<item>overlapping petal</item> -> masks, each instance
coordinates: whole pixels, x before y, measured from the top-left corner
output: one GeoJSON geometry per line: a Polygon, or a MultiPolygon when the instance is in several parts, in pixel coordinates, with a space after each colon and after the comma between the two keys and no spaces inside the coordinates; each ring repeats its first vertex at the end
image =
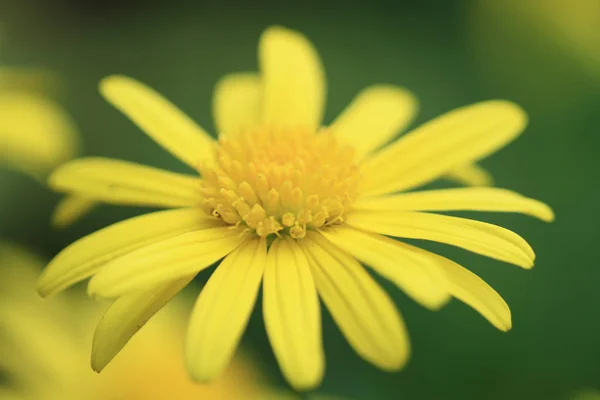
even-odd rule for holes
{"type": "Polygon", "coordinates": [[[436,265],[428,258],[414,252],[408,245],[379,235],[359,231],[347,226],[342,226],[323,230],[320,232],[336,246],[351,254],[381,275],[394,283],[413,299],[429,309],[438,309],[450,299],[445,287],[445,278],[436,265]]]}
{"type": "Polygon", "coordinates": [[[307,255],[312,274],[320,296],[330,311],[337,324],[350,344],[362,357],[385,370],[396,370],[402,367],[408,359],[410,348],[407,332],[400,315],[390,298],[357,261],[352,257],[336,248],[319,234],[312,232],[299,244],[307,255]]]}
{"type": "Polygon", "coordinates": [[[113,302],[101,319],[94,333],[91,358],[91,365],[95,372],[101,372],[104,368],[121,350],[138,330],[142,328],[150,318],[168,302],[193,279],[196,274],[192,274],[182,278],[161,284],[150,289],[121,297],[113,302]]]}
{"type": "Polygon", "coordinates": [[[182,233],[218,226],[222,226],[222,222],[216,220],[195,209],[181,209],[156,212],[132,218],[112,225],[95,232],[73,243],[60,252],[49,264],[40,276],[37,285],[37,290],[40,295],[46,297],[93,275],[104,265],[114,259],[134,250],[182,233]]]}
{"type": "Polygon", "coordinates": [[[443,257],[416,247],[412,247],[414,251],[430,257],[439,267],[443,272],[446,277],[446,288],[451,295],[468,305],[478,312],[499,330],[506,331],[510,330],[512,326],[510,309],[502,297],[491,287],[479,277],[467,269],[452,261],[443,257]]]}
{"type": "Polygon", "coordinates": [[[267,248],[266,239],[250,240],[228,255],[213,274],[199,296],[190,319],[186,342],[186,363],[192,377],[200,381],[209,381],[219,375],[225,368],[233,355],[254,306],[264,271],[267,254],[267,248]]]}
{"type": "Polygon", "coordinates": [[[347,224],[358,229],[401,238],[421,239],[435,241],[461,247],[467,250],[528,269],[533,266],[535,255],[529,244],[521,237],[515,233],[504,228],[491,224],[468,219],[441,215],[417,212],[355,212],[348,216],[347,224]]]}
{"type": "Polygon", "coordinates": [[[203,270],[227,255],[243,242],[247,238],[237,229],[232,229],[228,225],[179,234],[148,245],[109,262],[93,276],[88,285],[88,293],[93,296],[98,296],[106,298],[114,298],[138,291],[150,288],[155,285],[184,277],[203,270]]]}
{"type": "Polygon", "coordinates": [[[493,176],[484,168],[477,164],[467,164],[451,169],[445,176],[446,179],[450,180],[462,185],[479,187],[480,186],[492,186],[494,182],[493,176]]]}
{"type": "Polygon", "coordinates": [[[414,95],[404,88],[391,85],[374,85],[363,90],[335,120],[330,126],[331,131],[342,141],[354,147],[357,157],[361,159],[390,140],[404,129],[412,120],[418,108],[418,103],[414,95]]]}
{"type": "Polygon", "coordinates": [[[367,160],[363,168],[365,178],[362,189],[364,194],[377,194],[397,192],[425,184],[457,168],[470,164],[491,154],[515,139],[523,130],[527,123],[527,115],[518,105],[507,101],[491,100],[456,109],[430,121],[408,133],[367,160]]]}
{"type": "Polygon", "coordinates": [[[322,379],[324,370],[324,356],[322,347],[320,307],[315,286],[305,254],[293,239],[275,239],[269,250],[264,274],[263,293],[263,313],[268,336],[281,369],[288,382],[297,390],[308,390],[318,385],[322,379]]]}
{"type": "Polygon", "coordinates": [[[262,83],[256,73],[239,73],[227,75],[220,79],[215,88],[213,96],[213,111],[214,119],[218,134],[235,135],[258,126],[261,122],[262,88],[262,83]]]}
{"type": "Polygon", "coordinates": [[[285,128],[301,126],[316,130],[320,126],[324,111],[326,90],[326,85],[323,67],[319,55],[311,43],[302,34],[280,27],[270,27],[262,34],[259,44],[259,61],[261,78],[263,87],[262,120],[264,124],[279,128],[285,128]]]}
{"type": "Polygon", "coordinates": [[[112,105],[122,112],[154,140],[168,151],[191,167],[196,168],[201,161],[213,159],[214,141],[211,136],[168,100],[153,89],[131,78],[124,76],[114,75],[103,79],[100,84],[100,92],[112,105]]]}
{"type": "Polygon", "coordinates": [[[55,190],[73,194],[90,199],[108,203],[164,207],[187,207],[197,205],[199,196],[200,179],[196,177],[167,171],[134,163],[118,160],[96,157],[89,157],[74,160],[66,163],[53,172],[48,181],[50,186],[55,190]]]}
{"type": "Polygon", "coordinates": [[[51,219],[52,225],[56,228],[62,229],[72,224],[83,216],[87,214],[99,203],[86,197],[75,195],[67,195],[57,205],[54,210],[51,219]]]}
{"type": "Polygon", "coordinates": [[[505,189],[491,188],[459,188],[457,189],[448,189],[421,191],[377,197],[363,197],[353,204],[354,208],[367,211],[454,211],[479,211],[520,213],[532,216],[548,222],[552,221],[554,217],[552,209],[544,203],[505,189]]]}

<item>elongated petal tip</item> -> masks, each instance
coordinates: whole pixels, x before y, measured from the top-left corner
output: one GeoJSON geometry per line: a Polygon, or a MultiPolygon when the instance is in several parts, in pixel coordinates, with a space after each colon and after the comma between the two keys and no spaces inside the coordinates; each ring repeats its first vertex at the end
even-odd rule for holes
{"type": "Polygon", "coordinates": [[[555,215],[551,207],[544,203],[538,200],[526,197],[521,197],[525,202],[523,211],[527,214],[531,216],[539,219],[545,222],[553,222],[555,218],[555,215]]]}
{"type": "Polygon", "coordinates": [[[124,293],[115,294],[112,290],[112,285],[106,285],[104,281],[105,274],[96,274],[90,278],[87,284],[86,291],[87,296],[94,300],[111,300],[117,298],[124,293]]]}
{"type": "Polygon", "coordinates": [[[490,119],[497,122],[498,126],[502,126],[502,131],[504,134],[504,139],[493,152],[497,151],[519,137],[523,133],[527,126],[529,121],[528,113],[518,104],[509,100],[497,99],[492,99],[475,104],[473,110],[479,109],[483,111],[481,115],[485,116],[490,119]]]}
{"type": "Polygon", "coordinates": [[[438,311],[445,307],[448,304],[452,297],[447,293],[442,293],[437,300],[438,301],[433,301],[427,304],[424,304],[428,310],[433,311],[438,311]]]}
{"type": "Polygon", "coordinates": [[[494,327],[503,332],[509,332],[512,328],[512,316],[511,311],[507,303],[502,298],[498,293],[497,295],[498,299],[497,302],[503,305],[497,308],[496,308],[494,313],[490,315],[482,314],[494,327]]]}
{"type": "Polygon", "coordinates": [[[51,218],[51,224],[54,229],[65,229],[77,221],[86,214],[90,212],[96,205],[97,203],[89,199],[77,196],[67,196],[60,201],[53,211],[51,218]]]}
{"type": "Polygon", "coordinates": [[[528,116],[524,109],[518,104],[514,102],[509,100],[499,99],[492,99],[490,100],[484,101],[479,104],[499,114],[503,114],[507,120],[509,119],[515,122],[514,123],[515,127],[521,127],[522,130],[527,126],[528,122],[528,116]]]}
{"type": "Polygon", "coordinates": [[[45,269],[38,279],[35,290],[40,297],[45,299],[55,294],[61,290],[60,285],[57,279],[53,277],[49,277],[45,269]]]}
{"type": "Polygon", "coordinates": [[[48,176],[46,179],[46,183],[50,189],[51,189],[56,192],[63,192],[59,184],[60,176],[61,176],[65,166],[69,166],[71,162],[66,162],[53,170],[48,176]]]}
{"type": "Polygon", "coordinates": [[[316,129],[320,126],[323,114],[325,103],[326,84],[323,66],[317,51],[310,41],[301,33],[278,26],[274,26],[265,30],[260,37],[258,49],[261,77],[263,81],[262,122],[268,124],[276,124],[280,126],[305,126],[316,129]]]}
{"type": "Polygon", "coordinates": [[[493,106],[498,114],[503,114],[506,122],[507,126],[511,126],[514,133],[505,143],[508,144],[520,136],[524,131],[528,125],[529,121],[528,115],[522,107],[516,103],[506,100],[492,100],[487,103],[493,106]]]}
{"type": "Polygon", "coordinates": [[[533,268],[535,259],[535,254],[532,256],[527,255],[527,257],[529,257],[518,262],[517,263],[515,259],[514,265],[516,265],[524,269],[529,270],[533,268]]]}
{"type": "Polygon", "coordinates": [[[499,330],[503,332],[507,332],[511,330],[512,328],[512,321],[509,314],[509,319],[502,325],[496,325],[496,326],[499,330]]]}
{"type": "Polygon", "coordinates": [[[54,268],[55,264],[51,261],[42,272],[39,277],[35,289],[39,296],[43,298],[43,299],[51,297],[63,291],[78,281],[72,281],[71,277],[66,276],[58,270],[54,268]]]}
{"type": "Polygon", "coordinates": [[[541,202],[537,202],[538,204],[538,212],[536,216],[545,222],[553,222],[555,219],[555,214],[551,207],[541,202]]]}
{"type": "Polygon", "coordinates": [[[103,360],[93,353],[92,352],[90,363],[92,370],[98,374],[102,372],[102,371],[108,364],[109,361],[103,360]]]}
{"type": "Polygon", "coordinates": [[[438,311],[445,307],[449,302],[452,298],[448,292],[446,291],[441,282],[431,282],[431,286],[427,288],[427,295],[419,299],[419,303],[426,308],[431,311],[438,311]]]}
{"type": "Polygon", "coordinates": [[[50,295],[50,293],[46,290],[44,288],[36,287],[36,293],[43,299],[45,299],[49,297],[50,295]]]}
{"type": "Polygon", "coordinates": [[[88,283],[86,292],[88,297],[95,300],[99,300],[103,299],[108,300],[114,299],[119,296],[111,292],[110,288],[106,288],[102,281],[96,280],[97,276],[93,276],[88,283]]]}
{"type": "Polygon", "coordinates": [[[391,372],[397,372],[405,368],[410,360],[411,356],[411,348],[409,342],[404,352],[402,353],[395,354],[393,358],[390,358],[389,363],[385,364],[381,363],[377,364],[377,367],[384,371],[391,372]]]}
{"type": "Polygon", "coordinates": [[[136,81],[124,75],[116,74],[114,75],[110,75],[106,77],[101,79],[99,83],[99,90],[102,95],[106,97],[110,96],[113,90],[118,89],[124,86],[135,85],[136,81]]]}
{"type": "Polygon", "coordinates": [[[502,300],[504,307],[498,310],[494,313],[494,317],[492,318],[488,315],[483,315],[494,327],[503,332],[509,332],[512,328],[512,317],[510,309],[508,305],[502,300]]]}
{"type": "Polygon", "coordinates": [[[186,368],[188,372],[191,379],[195,382],[199,384],[210,384],[215,378],[212,374],[205,370],[200,367],[197,362],[189,357],[188,353],[186,352],[185,362],[186,368]]]}
{"type": "Polygon", "coordinates": [[[463,166],[457,167],[450,171],[446,176],[446,178],[462,185],[477,187],[489,187],[494,186],[494,179],[492,174],[477,164],[468,164],[463,166]]]}
{"type": "Polygon", "coordinates": [[[333,122],[330,126],[331,131],[346,143],[354,147],[357,158],[361,159],[380,147],[406,128],[412,120],[418,109],[418,102],[415,96],[406,89],[398,86],[381,84],[376,84],[362,90],[333,122]],[[364,132],[369,132],[368,136],[364,132]]]}
{"type": "Polygon", "coordinates": [[[526,241],[527,247],[526,246],[527,254],[528,258],[529,256],[529,263],[527,263],[527,269],[529,269],[533,268],[536,257],[536,255],[533,249],[526,241]]]}
{"type": "Polygon", "coordinates": [[[315,389],[321,385],[323,378],[323,372],[322,370],[315,374],[305,375],[287,376],[288,381],[291,387],[295,390],[299,392],[306,392],[315,389]]]}
{"type": "Polygon", "coordinates": [[[306,40],[304,36],[299,32],[285,27],[280,25],[272,25],[264,30],[261,35],[260,41],[267,39],[274,36],[277,37],[288,37],[301,39],[306,40]]]}

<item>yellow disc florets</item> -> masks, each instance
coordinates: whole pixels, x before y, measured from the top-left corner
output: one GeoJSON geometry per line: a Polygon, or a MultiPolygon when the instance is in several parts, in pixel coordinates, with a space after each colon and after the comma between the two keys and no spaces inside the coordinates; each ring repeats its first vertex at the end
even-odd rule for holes
{"type": "Polygon", "coordinates": [[[301,129],[283,130],[265,128],[233,136],[221,136],[217,145],[215,161],[200,166],[200,171],[204,178],[201,191],[206,211],[232,225],[242,226],[262,237],[267,237],[272,234],[279,236],[287,234],[293,238],[303,238],[308,230],[343,222],[345,213],[356,197],[359,179],[359,171],[352,148],[341,144],[328,132],[317,133],[301,129]]]}

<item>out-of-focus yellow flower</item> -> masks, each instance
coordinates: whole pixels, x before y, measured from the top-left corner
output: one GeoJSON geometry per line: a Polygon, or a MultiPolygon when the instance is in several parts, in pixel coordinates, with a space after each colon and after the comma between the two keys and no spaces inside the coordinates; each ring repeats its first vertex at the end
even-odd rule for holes
{"type": "Polygon", "coordinates": [[[79,140],[72,120],[66,112],[55,102],[48,97],[40,93],[36,85],[28,85],[29,81],[35,79],[36,75],[23,74],[16,68],[0,68],[0,163],[25,171],[38,179],[43,179],[49,170],[74,157],[79,147],[79,140]]]}
{"type": "Polygon", "coordinates": [[[584,389],[575,394],[574,396],[569,399],[571,400],[600,400],[600,391],[599,391],[595,389],[584,389]]]}
{"type": "Polygon", "coordinates": [[[116,299],[98,327],[91,365],[101,371],[144,322],[205,268],[223,259],[199,296],[190,321],[185,352],[187,365],[194,379],[208,381],[218,376],[228,363],[245,328],[262,282],[265,327],[283,374],[297,390],[316,387],[325,373],[319,295],[355,352],[383,370],[396,371],[409,359],[410,347],[404,323],[390,298],[360,263],[366,264],[428,309],[437,310],[453,296],[470,305],[503,332],[511,328],[511,312],[502,298],[479,277],[448,259],[387,237],[436,240],[528,269],[533,266],[534,252],[524,239],[505,228],[468,219],[429,213],[460,210],[516,212],[551,221],[554,215],[547,205],[504,189],[470,188],[402,193],[454,173],[465,180],[484,179],[486,174],[473,164],[514,140],[526,127],[527,117],[519,106],[507,101],[486,101],[454,110],[425,124],[396,141],[388,144],[411,120],[416,108],[414,97],[403,88],[380,84],[365,89],[329,127],[322,127],[326,87],[322,63],[313,45],[298,32],[276,27],[264,31],[259,44],[260,73],[227,75],[216,87],[213,107],[220,138],[216,141],[156,91],[130,78],[112,75],[99,85],[103,95],[167,150],[198,171],[202,177],[178,174],[117,160],[94,158],[75,159],[54,171],[49,184],[56,190],[104,202],[173,208],[124,221],[96,232],[69,246],[52,261],[39,280],[38,292],[45,297],[91,276],[87,291],[94,296],[116,299]]]}
{"type": "Polygon", "coordinates": [[[507,86],[523,100],[546,109],[564,112],[566,107],[577,108],[581,100],[597,96],[600,80],[600,2],[596,0],[521,0],[479,1],[470,1],[467,16],[470,27],[470,38],[492,85],[507,86]]]}
{"type": "MultiPolygon", "coordinates": [[[[24,172],[39,180],[44,180],[50,170],[76,156],[80,147],[80,141],[73,121],[66,111],[45,93],[59,80],[47,71],[36,71],[15,67],[0,67],[0,165],[11,167],[24,172]]],[[[89,212],[95,203],[78,196],[67,196],[59,204],[53,218],[53,224],[58,227],[63,227],[68,225],[81,215],[89,212]]]]}
{"type": "Polygon", "coordinates": [[[509,0],[495,3],[495,7],[504,7],[513,13],[514,18],[522,18],[531,25],[533,29],[538,29],[543,36],[553,41],[561,47],[563,51],[570,54],[577,59],[585,70],[600,79],[600,2],[596,0],[571,0],[567,2],[560,0],[509,0]]]}
{"type": "Polygon", "coordinates": [[[4,400],[22,399],[41,400],[49,399],[72,400],[88,399],[92,400],[211,399],[267,399],[286,398],[268,390],[259,369],[243,356],[236,357],[222,377],[209,385],[196,384],[190,380],[183,363],[182,340],[186,316],[180,304],[174,302],[145,326],[143,330],[101,374],[94,373],[89,367],[89,349],[91,345],[93,329],[102,310],[98,304],[70,293],[67,297],[55,302],[45,302],[35,294],[34,285],[44,261],[18,246],[2,243],[0,247],[0,355],[0,369],[8,373],[9,382],[0,388],[0,398],[4,400]]]}

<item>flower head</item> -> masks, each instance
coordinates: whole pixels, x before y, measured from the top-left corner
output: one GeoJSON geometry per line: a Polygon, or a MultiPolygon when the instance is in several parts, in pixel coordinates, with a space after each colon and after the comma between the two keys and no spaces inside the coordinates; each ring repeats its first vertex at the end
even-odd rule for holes
{"type": "Polygon", "coordinates": [[[311,44],[301,34],[277,27],[266,30],[259,43],[260,74],[238,74],[224,77],[216,86],[213,109],[220,137],[216,141],[155,91],[129,78],[117,75],[101,81],[100,92],[158,143],[198,172],[200,176],[178,174],[117,160],[88,158],[72,161],[57,169],[49,180],[53,189],[102,202],[173,208],[126,220],[89,235],[66,248],[51,262],[38,282],[38,292],[45,297],[91,276],[87,291],[94,296],[117,299],[98,325],[91,365],[100,371],[140,327],[200,271],[222,260],[202,291],[192,313],[186,340],[186,363],[193,378],[203,381],[212,379],[224,369],[235,350],[253,308],[262,282],[265,328],[284,376],[298,390],[318,386],[324,371],[319,297],[328,309],[348,341],[361,357],[385,370],[399,370],[409,358],[410,347],[404,322],[393,303],[364,266],[395,283],[416,301],[430,309],[439,309],[452,295],[473,307],[501,331],[511,329],[510,309],[499,295],[476,275],[448,259],[388,237],[425,239],[449,244],[526,268],[533,266],[534,252],[521,236],[498,226],[462,218],[435,214],[428,211],[479,211],[518,212],[551,221],[553,214],[547,205],[506,190],[480,187],[402,193],[443,177],[479,185],[489,182],[489,175],[474,163],[515,139],[526,126],[526,114],[512,102],[494,100],[463,107],[434,119],[386,146],[410,121],[417,107],[414,97],[403,88],[377,84],[362,91],[339,117],[326,127],[321,123],[325,101],[325,81],[320,59],[311,44]]]}

